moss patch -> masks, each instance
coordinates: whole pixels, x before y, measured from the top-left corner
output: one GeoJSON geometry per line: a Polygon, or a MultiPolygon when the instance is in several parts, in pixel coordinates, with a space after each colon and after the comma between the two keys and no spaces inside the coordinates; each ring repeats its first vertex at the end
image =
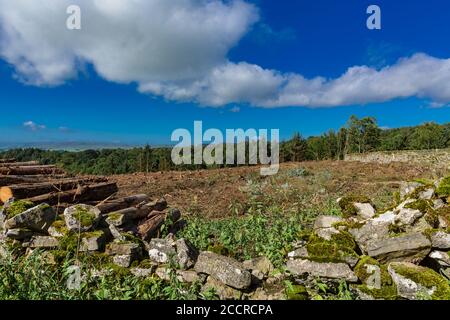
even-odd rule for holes
{"type": "Polygon", "coordinates": [[[342,231],[338,234],[334,234],[331,236],[331,240],[327,240],[320,237],[318,235],[312,234],[306,246],[310,260],[321,262],[345,262],[349,258],[359,258],[355,251],[357,247],[355,242],[352,236],[348,232],[342,231]]]}
{"type": "Polygon", "coordinates": [[[412,267],[408,267],[403,265],[393,265],[392,267],[394,271],[400,275],[413,281],[429,289],[435,287],[435,290],[431,297],[434,300],[450,300],[450,286],[447,280],[431,269],[417,266],[412,267]]]}
{"type": "Polygon", "coordinates": [[[286,288],[285,292],[288,300],[308,300],[309,295],[307,291],[305,286],[301,285],[294,285],[290,283],[286,285],[286,288]]]}
{"type": "Polygon", "coordinates": [[[412,209],[422,211],[420,212],[425,213],[431,210],[433,210],[433,202],[430,200],[419,199],[415,201],[407,204],[404,207],[408,209],[412,209]]]}
{"type": "Polygon", "coordinates": [[[5,213],[7,217],[7,218],[11,218],[22,213],[27,210],[32,208],[35,206],[33,202],[25,200],[17,200],[19,201],[14,201],[10,206],[5,209],[5,213]]]}
{"type": "Polygon", "coordinates": [[[76,206],[76,210],[74,214],[73,215],[75,219],[79,222],[81,227],[87,227],[92,226],[95,221],[96,216],[88,210],[84,208],[81,206],[76,206]]]}
{"type": "Polygon", "coordinates": [[[440,218],[445,222],[447,226],[450,226],[450,206],[446,206],[438,209],[435,211],[437,221],[439,224],[439,218],[440,218]]]}
{"type": "Polygon", "coordinates": [[[69,231],[64,221],[62,220],[55,220],[51,225],[55,230],[63,235],[67,234],[69,231]]]}
{"type": "Polygon", "coordinates": [[[436,193],[441,197],[449,197],[450,195],[450,176],[447,176],[441,181],[437,189],[436,188],[436,193]]]}
{"type": "Polygon", "coordinates": [[[364,256],[360,258],[360,259],[354,270],[355,274],[364,284],[372,274],[368,272],[367,266],[370,265],[378,266],[380,269],[380,288],[375,288],[369,287],[365,284],[359,285],[358,288],[360,290],[364,293],[376,299],[394,300],[398,299],[397,290],[396,286],[391,277],[388,271],[386,266],[381,264],[376,260],[368,256],[364,256]]]}
{"type": "Polygon", "coordinates": [[[365,225],[365,223],[354,220],[345,220],[338,222],[331,225],[335,228],[343,227],[347,230],[352,229],[359,229],[365,225]]]}
{"type": "Polygon", "coordinates": [[[342,211],[344,217],[346,218],[357,215],[357,210],[355,206],[354,207],[354,203],[368,203],[372,204],[371,200],[368,197],[360,195],[351,195],[344,197],[339,201],[339,205],[342,211]]]}

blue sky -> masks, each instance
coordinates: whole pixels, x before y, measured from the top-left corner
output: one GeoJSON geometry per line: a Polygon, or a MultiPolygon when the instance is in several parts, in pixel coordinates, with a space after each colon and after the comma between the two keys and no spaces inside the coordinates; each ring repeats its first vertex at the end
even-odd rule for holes
{"type": "MultiPolygon", "coordinates": [[[[204,44],[195,33],[160,44],[174,48],[174,63],[162,56],[164,63],[145,61],[158,58],[157,51],[128,58],[126,51],[118,53],[112,67],[104,52],[98,55],[87,43],[87,36],[81,33],[102,28],[87,21],[87,30],[79,30],[74,42],[80,41],[83,50],[68,44],[60,45],[71,33],[61,33],[51,24],[54,13],[46,13],[50,22],[41,33],[34,31],[27,44],[28,30],[19,22],[5,16],[16,9],[25,16],[34,14],[4,0],[0,0],[0,24],[4,30],[11,26],[24,35],[23,39],[11,39],[11,34],[0,32],[0,106],[3,111],[0,120],[0,144],[10,143],[64,141],[89,141],[128,144],[168,144],[171,132],[177,128],[193,128],[193,120],[203,120],[205,128],[280,128],[281,138],[289,138],[296,130],[305,136],[314,135],[342,126],[351,114],[362,116],[375,116],[383,128],[416,125],[426,121],[450,122],[448,83],[431,90],[426,84],[428,76],[432,83],[449,79],[450,27],[448,23],[449,2],[444,0],[412,1],[363,1],[359,0],[339,1],[246,1],[245,6],[237,6],[226,21],[230,30],[222,33],[220,24],[215,31],[223,40],[216,44],[227,48],[207,51],[217,43],[204,44]],[[399,58],[409,59],[419,53],[425,53],[394,74],[375,76],[379,86],[368,88],[368,99],[363,96],[364,86],[358,92],[333,89],[327,84],[294,87],[296,93],[306,89],[308,100],[288,100],[283,90],[293,82],[290,75],[299,75],[309,80],[321,76],[324,82],[339,78],[353,66],[364,66],[375,72],[389,66],[397,66],[399,58]],[[366,8],[371,4],[380,5],[382,12],[382,30],[366,29],[366,8]],[[390,92],[390,84],[402,86],[399,74],[414,79],[407,87],[390,92]],[[233,79],[247,75],[248,70],[256,71],[256,77],[234,86],[233,79]],[[187,72],[182,62],[185,57],[187,66],[194,66],[193,75],[183,78],[187,72]],[[207,88],[200,93],[190,86],[197,81],[207,88]],[[62,61],[49,71],[46,65],[58,59],[62,61]],[[313,91],[316,87],[327,94],[318,98],[313,91]],[[31,72],[21,64],[24,60],[36,69],[31,72]],[[407,73],[410,64],[422,72],[407,73]],[[77,58],[73,65],[65,57],[70,54],[77,58]],[[190,60],[189,54],[199,56],[199,60],[190,60]],[[179,92],[194,92],[181,98],[179,92]],[[388,85],[379,79],[385,75],[388,85]],[[129,63],[120,68],[121,60],[129,63]],[[48,53],[51,60],[41,58],[48,53]],[[433,71],[427,73],[429,62],[433,71]],[[225,82],[230,73],[232,81],[225,82]],[[203,64],[200,59],[212,62],[203,64]]],[[[97,13],[81,0],[82,15],[90,19],[97,13]]],[[[99,47],[115,41],[112,35],[108,42],[103,38],[94,38],[99,47]]],[[[203,2],[192,0],[193,4],[189,10],[200,10],[203,2]]],[[[40,27],[38,17],[28,16],[28,20],[40,27]]],[[[160,33],[151,31],[144,36],[157,39],[160,33]]],[[[346,89],[361,78],[345,82],[346,89]]],[[[126,22],[133,31],[133,18],[126,22]]],[[[151,39],[152,46],[158,46],[158,41],[151,39]]],[[[153,28],[165,28],[154,23],[153,28]]],[[[131,39],[129,45],[135,45],[131,39]]]]}

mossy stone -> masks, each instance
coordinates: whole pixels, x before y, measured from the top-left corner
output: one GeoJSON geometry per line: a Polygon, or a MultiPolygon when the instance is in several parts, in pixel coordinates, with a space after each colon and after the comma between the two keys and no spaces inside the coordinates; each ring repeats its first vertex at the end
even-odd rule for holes
{"type": "Polygon", "coordinates": [[[344,218],[348,218],[357,215],[357,209],[354,205],[354,203],[368,203],[372,204],[371,200],[367,197],[362,195],[350,195],[344,197],[340,199],[339,203],[338,203],[342,211],[344,218]]]}
{"type": "Polygon", "coordinates": [[[437,190],[436,188],[436,193],[437,193],[439,197],[449,197],[450,195],[450,176],[446,176],[448,177],[443,178],[441,182],[439,184],[437,190]]]}
{"type": "Polygon", "coordinates": [[[411,267],[399,264],[391,265],[392,269],[398,274],[417,283],[426,288],[435,288],[434,292],[431,295],[431,299],[436,300],[450,300],[450,286],[448,281],[443,277],[431,269],[417,266],[411,267]]]}
{"type": "Polygon", "coordinates": [[[30,209],[36,206],[33,202],[25,200],[17,200],[12,203],[5,209],[5,213],[8,219],[13,217],[24,212],[29,209],[30,209]]]}
{"type": "Polygon", "coordinates": [[[383,265],[373,258],[368,256],[362,256],[354,269],[354,271],[357,276],[363,284],[357,287],[360,291],[374,298],[374,299],[393,300],[398,299],[397,288],[391,277],[389,273],[386,265],[383,265]],[[377,266],[380,270],[380,288],[375,288],[369,287],[366,282],[373,273],[369,273],[368,268],[369,265],[377,266]]]}
{"type": "Polygon", "coordinates": [[[357,247],[356,243],[351,235],[345,231],[341,231],[337,234],[331,235],[331,239],[327,240],[315,234],[312,234],[306,246],[308,253],[308,259],[313,261],[322,262],[344,262],[348,261],[348,258],[359,258],[355,251],[357,247]]]}

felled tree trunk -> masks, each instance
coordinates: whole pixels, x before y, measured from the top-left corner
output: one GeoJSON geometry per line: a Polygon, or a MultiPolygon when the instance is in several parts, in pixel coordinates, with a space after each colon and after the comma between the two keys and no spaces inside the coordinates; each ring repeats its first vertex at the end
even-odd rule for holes
{"type": "Polygon", "coordinates": [[[39,162],[37,161],[27,161],[25,162],[1,162],[1,167],[10,167],[27,166],[38,166],[39,164],[39,162]]]}
{"type": "Polygon", "coordinates": [[[0,164],[5,163],[15,162],[17,160],[14,158],[8,158],[6,159],[0,159],[0,164]]]}
{"type": "Polygon", "coordinates": [[[7,175],[25,175],[48,174],[58,174],[63,173],[63,170],[53,165],[41,165],[37,166],[22,166],[6,167],[0,166],[0,174],[7,175]]]}
{"type": "Polygon", "coordinates": [[[85,178],[60,180],[56,180],[47,182],[28,184],[22,184],[6,186],[0,188],[0,200],[5,203],[7,201],[11,198],[20,199],[30,198],[33,197],[53,192],[57,192],[77,189],[79,185],[91,183],[95,183],[106,182],[108,179],[101,177],[97,178],[85,178]]]}
{"type": "Polygon", "coordinates": [[[26,184],[46,182],[57,179],[61,179],[65,178],[65,174],[57,174],[55,175],[0,175],[0,187],[13,185],[18,184],[26,184]]]}
{"type": "Polygon", "coordinates": [[[98,201],[103,200],[115,194],[118,190],[116,183],[101,183],[99,184],[90,185],[84,186],[80,186],[76,189],[67,191],[58,192],[54,192],[33,197],[26,199],[37,204],[40,203],[46,203],[51,205],[55,205],[59,203],[78,203],[88,201],[98,201]]]}
{"type": "Polygon", "coordinates": [[[116,199],[111,200],[97,204],[96,206],[102,213],[103,214],[109,213],[128,208],[132,206],[135,206],[141,203],[145,202],[149,200],[149,197],[145,194],[136,194],[138,195],[134,195],[116,199]]]}

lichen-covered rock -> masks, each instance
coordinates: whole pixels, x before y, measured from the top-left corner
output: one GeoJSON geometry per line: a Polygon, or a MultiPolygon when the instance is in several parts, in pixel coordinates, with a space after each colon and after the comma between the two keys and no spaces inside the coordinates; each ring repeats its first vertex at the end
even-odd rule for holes
{"type": "Polygon", "coordinates": [[[49,205],[45,204],[40,204],[14,216],[5,221],[4,226],[5,229],[25,228],[39,232],[46,232],[49,227],[56,217],[56,214],[53,209],[49,205]]]}
{"type": "Polygon", "coordinates": [[[195,271],[191,270],[173,270],[169,268],[162,266],[156,269],[155,273],[159,278],[163,280],[170,281],[172,277],[176,277],[178,281],[182,282],[183,283],[187,283],[202,282],[202,277],[199,276],[195,271]]]}
{"type": "Polygon", "coordinates": [[[268,258],[264,256],[260,257],[259,257],[244,261],[243,265],[247,270],[254,271],[258,271],[265,277],[266,277],[274,270],[274,266],[268,258]]]}
{"type": "Polygon", "coordinates": [[[133,256],[128,254],[129,255],[117,255],[113,256],[113,263],[120,267],[127,268],[132,264],[132,262],[136,260],[136,257],[133,256]]]}
{"type": "Polygon", "coordinates": [[[381,264],[376,260],[368,256],[363,256],[354,269],[354,272],[362,283],[363,284],[357,286],[356,288],[360,297],[365,300],[392,300],[398,298],[397,289],[387,269],[387,266],[381,264]]]}
{"type": "Polygon", "coordinates": [[[106,246],[106,254],[111,255],[130,255],[134,257],[138,258],[142,256],[142,248],[141,244],[133,242],[129,242],[113,241],[106,246]]]}
{"type": "Polygon", "coordinates": [[[194,268],[196,272],[207,274],[223,283],[236,289],[247,289],[251,284],[251,276],[250,272],[246,270],[243,264],[229,257],[222,256],[211,252],[204,252],[206,251],[200,253],[194,268]]]}
{"type": "Polygon", "coordinates": [[[307,260],[299,259],[294,260],[287,260],[287,270],[294,275],[301,276],[306,274],[311,276],[316,277],[339,280],[344,280],[350,282],[357,282],[358,278],[348,265],[344,263],[321,263],[307,260]]]}
{"type": "Polygon", "coordinates": [[[396,216],[394,220],[394,224],[398,226],[408,226],[414,224],[417,219],[421,218],[424,214],[424,213],[420,211],[421,210],[406,208],[407,207],[400,209],[396,216]]]}
{"type": "Polygon", "coordinates": [[[68,233],[68,229],[66,226],[65,221],[61,220],[55,220],[48,229],[48,234],[53,237],[57,237],[58,238],[63,237],[68,233]]]}
{"type": "Polygon", "coordinates": [[[224,284],[224,283],[211,276],[209,276],[206,281],[202,288],[202,293],[209,291],[209,292],[213,291],[221,300],[240,300],[242,297],[242,292],[224,284]]]}
{"type": "Polygon", "coordinates": [[[425,189],[420,191],[417,196],[418,196],[419,199],[431,200],[433,197],[435,192],[434,188],[427,188],[425,189]]]}
{"type": "Polygon", "coordinates": [[[338,204],[340,207],[342,211],[344,218],[347,218],[358,215],[359,210],[362,206],[361,205],[366,203],[371,205],[371,201],[368,197],[359,195],[352,195],[344,197],[338,199],[338,204]],[[354,205],[358,203],[358,207],[354,205]]]}
{"type": "Polygon", "coordinates": [[[148,252],[150,260],[157,263],[164,264],[171,262],[177,262],[177,251],[176,253],[175,245],[173,241],[169,239],[151,239],[151,240],[148,246],[148,252]]]}
{"type": "Polygon", "coordinates": [[[50,236],[33,236],[28,244],[29,248],[54,248],[58,247],[59,243],[58,239],[55,238],[50,236]]]}
{"type": "Polygon", "coordinates": [[[450,249],[450,234],[446,232],[442,231],[432,232],[431,237],[432,247],[437,249],[446,250],[450,249]]]}
{"type": "Polygon", "coordinates": [[[139,267],[131,268],[130,271],[134,276],[142,278],[148,277],[154,274],[156,270],[157,266],[155,264],[154,267],[149,267],[143,268],[139,267]]]}
{"type": "Polygon", "coordinates": [[[404,262],[394,262],[389,264],[388,270],[394,282],[396,283],[398,295],[404,298],[412,300],[426,299],[441,300],[446,300],[450,299],[450,287],[447,280],[431,269],[404,262]]]}
{"type": "Polygon", "coordinates": [[[184,270],[192,268],[195,264],[196,260],[198,256],[198,252],[197,250],[188,240],[184,239],[179,239],[175,242],[177,257],[177,262],[180,268],[184,270]]]}
{"type": "Polygon", "coordinates": [[[306,247],[300,247],[288,253],[288,258],[292,260],[293,259],[308,259],[309,257],[308,251],[306,247]]]}
{"type": "Polygon", "coordinates": [[[321,262],[344,262],[352,266],[356,265],[359,258],[355,250],[357,249],[356,243],[350,233],[343,231],[338,231],[338,233],[331,235],[329,240],[323,238],[315,234],[311,235],[307,244],[306,247],[308,254],[308,259],[321,262]]]}
{"type": "Polygon", "coordinates": [[[106,242],[106,236],[104,232],[100,230],[97,230],[97,231],[85,233],[81,235],[81,240],[80,251],[84,252],[89,251],[99,251],[103,250],[104,247],[106,242]]]}
{"type": "Polygon", "coordinates": [[[389,229],[391,225],[395,218],[395,214],[389,211],[374,218],[369,220],[364,224],[356,228],[350,228],[348,231],[354,238],[360,249],[365,253],[367,253],[367,247],[370,242],[383,240],[389,237],[389,229]]]}
{"type": "Polygon", "coordinates": [[[359,203],[357,202],[353,204],[356,210],[356,214],[363,219],[369,219],[374,217],[376,213],[376,212],[373,206],[369,203],[359,203]]]}
{"type": "Polygon", "coordinates": [[[100,219],[100,215],[101,213],[99,209],[93,206],[81,204],[77,204],[79,205],[72,206],[65,209],[64,214],[64,218],[68,229],[75,232],[86,232],[96,227],[100,219]]]}
{"type": "Polygon", "coordinates": [[[401,182],[400,187],[400,198],[402,199],[406,197],[408,195],[412,193],[418,188],[422,186],[422,184],[418,182],[401,182]]]}
{"type": "Polygon", "coordinates": [[[313,228],[315,230],[325,228],[330,228],[337,223],[338,223],[344,220],[343,219],[339,217],[335,216],[330,216],[322,215],[318,217],[315,220],[313,228]]]}
{"type": "Polygon", "coordinates": [[[429,254],[428,258],[432,260],[441,267],[444,268],[450,267],[450,252],[445,252],[434,250],[429,254]]]}
{"type": "MultiPolygon", "coordinates": [[[[258,288],[251,294],[248,297],[249,300],[272,301],[275,300],[285,300],[287,299],[285,289],[284,287],[267,288],[263,288],[261,287],[259,288],[258,288]]],[[[303,294],[302,296],[306,298],[308,294],[303,294]]]]}
{"type": "Polygon", "coordinates": [[[108,225],[112,225],[116,227],[122,226],[123,225],[130,221],[130,216],[125,214],[117,213],[113,212],[113,213],[108,214],[105,220],[108,225]]]}
{"type": "Polygon", "coordinates": [[[383,240],[370,242],[367,248],[368,255],[383,263],[394,261],[401,261],[418,263],[424,259],[431,250],[431,243],[428,238],[421,233],[413,233],[385,239],[383,240]]]}

